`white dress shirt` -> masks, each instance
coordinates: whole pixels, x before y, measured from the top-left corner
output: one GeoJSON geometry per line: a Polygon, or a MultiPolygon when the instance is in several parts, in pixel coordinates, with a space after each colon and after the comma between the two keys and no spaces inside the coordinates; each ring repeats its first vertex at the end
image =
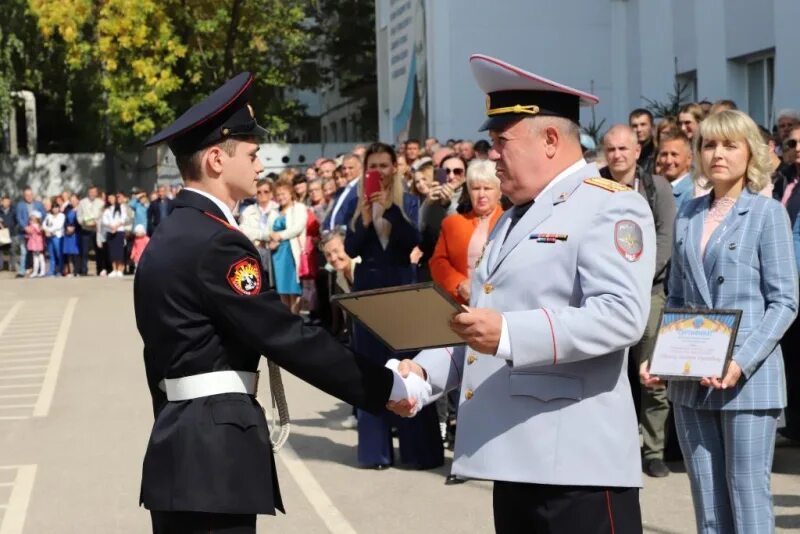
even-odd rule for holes
{"type": "Polygon", "coordinates": [[[346,185],[341,193],[336,200],[331,212],[329,227],[327,230],[333,230],[335,225],[334,221],[337,214],[345,200],[351,189],[357,185],[360,179],[360,177],[353,180],[346,185]]]}
{"type": "Polygon", "coordinates": [[[205,197],[210,200],[221,210],[225,217],[228,223],[233,227],[238,229],[238,225],[234,217],[231,209],[224,203],[220,200],[214,196],[208,193],[198,189],[187,187],[183,190],[191,191],[205,197]]]}

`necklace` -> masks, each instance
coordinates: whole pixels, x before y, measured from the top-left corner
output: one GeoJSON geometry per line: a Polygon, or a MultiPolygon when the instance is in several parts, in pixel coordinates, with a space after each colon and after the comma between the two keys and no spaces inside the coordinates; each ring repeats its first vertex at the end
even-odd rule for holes
{"type": "Polygon", "coordinates": [[[707,216],[711,220],[720,223],[735,204],[736,200],[729,197],[721,197],[713,200],[707,216]]]}

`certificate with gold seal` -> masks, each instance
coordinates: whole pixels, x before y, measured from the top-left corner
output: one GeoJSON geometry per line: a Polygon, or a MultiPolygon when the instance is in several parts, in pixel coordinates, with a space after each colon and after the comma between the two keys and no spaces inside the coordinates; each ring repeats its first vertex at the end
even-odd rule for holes
{"type": "Polygon", "coordinates": [[[706,309],[677,309],[665,308],[661,314],[655,347],[650,359],[650,374],[668,380],[699,380],[704,377],[723,377],[732,356],[737,332],[742,314],[741,310],[706,309]]]}

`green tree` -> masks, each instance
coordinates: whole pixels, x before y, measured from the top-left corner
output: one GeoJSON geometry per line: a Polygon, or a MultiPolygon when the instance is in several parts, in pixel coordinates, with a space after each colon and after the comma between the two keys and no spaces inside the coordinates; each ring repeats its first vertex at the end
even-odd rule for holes
{"type": "Polygon", "coordinates": [[[186,48],[175,35],[164,5],[156,0],[30,0],[32,11],[37,15],[39,27],[46,42],[62,43],[65,48],[65,64],[68,75],[78,75],[87,79],[99,98],[99,109],[104,125],[101,136],[107,144],[128,144],[153,132],[156,127],[174,118],[174,112],[165,99],[181,85],[181,79],[174,71],[175,64],[186,52],[186,48]]]}
{"type": "Polygon", "coordinates": [[[286,98],[286,88],[309,88],[317,85],[318,74],[313,65],[313,21],[306,15],[307,1],[301,0],[28,0],[46,45],[63,47],[64,88],[80,87],[93,95],[95,104],[88,109],[76,109],[76,114],[103,125],[101,137],[117,146],[137,146],[151,134],[174,118],[176,111],[182,111],[243,69],[253,72],[256,79],[251,97],[260,121],[278,138],[304,111],[296,101],[286,98]]]}
{"type": "Polygon", "coordinates": [[[306,112],[296,101],[287,97],[287,89],[305,89],[317,86],[319,78],[314,62],[314,42],[318,37],[313,21],[308,17],[308,0],[231,0],[224,2],[208,0],[168,0],[169,12],[174,13],[173,23],[188,51],[178,64],[184,83],[171,100],[174,106],[182,108],[212,91],[237,73],[246,70],[254,74],[255,80],[251,96],[258,120],[278,139],[284,132],[306,112]]]}

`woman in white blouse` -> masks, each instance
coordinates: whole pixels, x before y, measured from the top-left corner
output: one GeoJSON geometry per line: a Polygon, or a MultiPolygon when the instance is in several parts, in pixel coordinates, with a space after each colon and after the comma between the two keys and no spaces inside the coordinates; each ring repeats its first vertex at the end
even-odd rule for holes
{"type": "Polygon", "coordinates": [[[129,223],[128,211],[124,205],[118,201],[117,195],[109,194],[107,198],[107,204],[102,216],[102,227],[105,232],[106,250],[113,270],[107,275],[111,278],[121,278],[124,274],[125,259],[124,255],[125,235],[125,228],[129,223]]]}
{"type": "Polygon", "coordinates": [[[272,252],[272,264],[276,290],[282,300],[294,313],[298,313],[302,289],[298,272],[298,268],[306,238],[307,209],[305,205],[297,201],[296,193],[290,180],[281,179],[276,182],[274,188],[275,199],[280,209],[270,212],[267,222],[267,228],[271,229],[269,236],[269,247],[272,252]]]}

